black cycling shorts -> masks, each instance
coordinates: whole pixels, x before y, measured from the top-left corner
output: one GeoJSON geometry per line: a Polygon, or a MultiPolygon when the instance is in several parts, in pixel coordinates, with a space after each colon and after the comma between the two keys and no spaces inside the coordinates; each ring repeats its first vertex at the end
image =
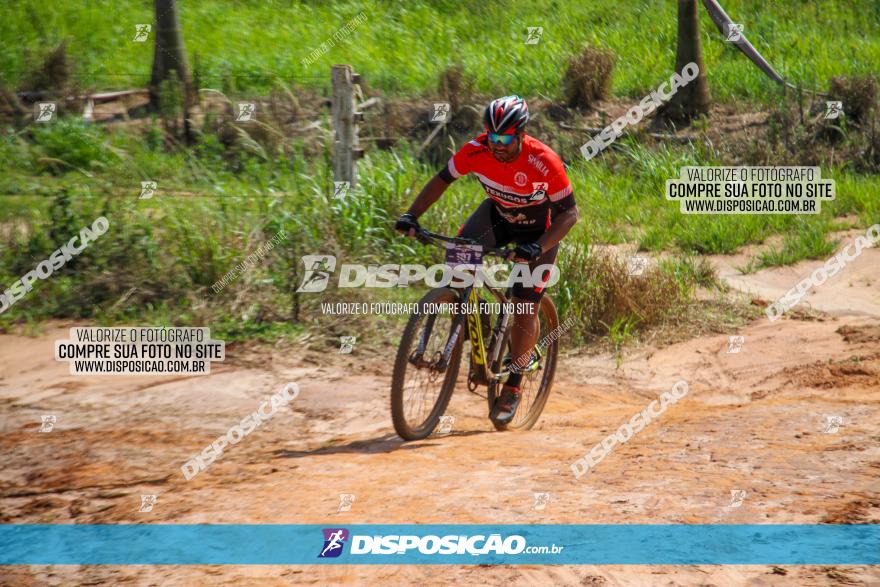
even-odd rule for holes
{"type": "MultiPolygon", "coordinates": [[[[511,243],[520,244],[526,244],[536,241],[545,231],[520,231],[514,230],[512,225],[503,219],[496,209],[491,199],[485,199],[465,222],[459,230],[458,236],[472,239],[485,247],[503,247],[511,243]]],[[[527,287],[521,284],[517,284],[513,286],[512,296],[522,301],[533,302],[539,302],[544,294],[544,287],[527,287]]],[[[559,247],[558,244],[545,252],[536,260],[529,263],[529,267],[533,270],[538,266],[543,264],[554,265],[559,247]]],[[[542,278],[545,283],[549,277],[549,269],[542,278]]]]}

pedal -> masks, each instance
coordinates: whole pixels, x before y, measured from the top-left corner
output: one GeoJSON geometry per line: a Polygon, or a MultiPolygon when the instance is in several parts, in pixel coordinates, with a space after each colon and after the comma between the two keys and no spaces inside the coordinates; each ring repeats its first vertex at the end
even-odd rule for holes
{"type": "MultiPolygon", "coordinates": [[[[542,367],[539,354],[536,352],[532,352],[532,359],[529,364],[522,368],[520,372],[525,375],[533,373],[541,369],[542,367]]],[[[504,356],[502,363],[502,371],[509,374],[511,370],[511,366],[513,362],[510,353],[504,356]]]]}
{"type": "Polygon", "coordinates": [[[539,358],[534,357],[532,361],[521,371],[525,374],[533,373],[541,369],[541,364],[539,358]]]}

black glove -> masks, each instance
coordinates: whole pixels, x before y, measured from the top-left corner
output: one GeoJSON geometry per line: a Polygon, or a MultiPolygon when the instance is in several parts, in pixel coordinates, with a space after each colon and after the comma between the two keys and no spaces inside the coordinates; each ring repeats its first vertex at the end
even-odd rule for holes
{"type": "Polygon", "coordinates": [[[537,242],[531,242],[533,243],[519,244],[514,250],[514,256],[525,260],[529,262],[536,260],[541,256],[542,252],[541,245],[537,242]]]}
{"type": "Polygon", "coordinates": [[[394,229],[408,235],[410,230],[418,231],[420,228],[417,218],[411,213],[405,213],[396,221],[394,229]]]}

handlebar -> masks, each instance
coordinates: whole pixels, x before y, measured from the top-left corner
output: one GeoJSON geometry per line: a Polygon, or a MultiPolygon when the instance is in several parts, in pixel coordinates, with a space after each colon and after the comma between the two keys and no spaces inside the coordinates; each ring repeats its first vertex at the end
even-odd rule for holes
{"type": "MultiPolygon", "coordinates": [[[[475,240],[463,237],[451,237],[432,232],[419,227],[414,235],[416,239],[425,244],[429,244],[445,248],[436,241],[441,241],[453,244],[470,245],[481,245],[475,240]]],[[[488,247],[482,246],[482,254],[496,256],[506,259],[515,249],[488,247]]]]}

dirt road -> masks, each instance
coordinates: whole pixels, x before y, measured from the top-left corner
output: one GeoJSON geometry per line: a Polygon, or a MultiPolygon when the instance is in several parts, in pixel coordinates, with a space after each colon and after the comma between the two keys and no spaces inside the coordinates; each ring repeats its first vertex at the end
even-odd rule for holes
{"type": "MultiPolygon", "coordinates": [[[[487,420],[485,400],[459,389],[447,413],[455,417],[452,434],[406,444],[394,437],[388,410],[389,366],[350,355],[297,354],[284,350],[235,351],[206,377],[88,377],[68,375],[67,364],[53,361],[53,340],[66,337],[68,324],[52,324],[38,336],[0,335],[0,522],[37,523],[645,523],[880,523],[880,250],[867,250],[851,273],[825,283],[813,308],[829,312],[818,319],[758,320],[739,331],[698,338],[661,349],[647,349],[627,358],[618,370],[608,356],[564,356],[544,416],[532,432],[495,433],[487,420]],[[184,479],[179,466],[290,380],[300,384],[300,396],[189,482],[184,479]],[[569,465],[679,379],[689,381],[689,394],[578,481],[569,465]],[[728,353],[728,333],[745,336],[740,352],[728,353]],[[158,496],[152,512],[139,512],[142,494],[158,496]],[[38,432],[44,414],[57,415],[54,431],[38,432]],[[355,495],[350,511],[339,512],[340,494],[355,495]],[[550,494],[544,509],[535,508],[535,493],[550,494]],[[860,300],[857,308],[847,309],[846,299],[860,300]]],[[[390,566],[254,567],[41,567],[0,568],[0,584],[265,585],[315,584],[432,585],[878,585],[880,571],[877,567],[623,566],[394,567],[390,566]]],[[[792,286],[818,262],[738,278],[737,288],[759,288],[766,300],[792,286]]]]}

